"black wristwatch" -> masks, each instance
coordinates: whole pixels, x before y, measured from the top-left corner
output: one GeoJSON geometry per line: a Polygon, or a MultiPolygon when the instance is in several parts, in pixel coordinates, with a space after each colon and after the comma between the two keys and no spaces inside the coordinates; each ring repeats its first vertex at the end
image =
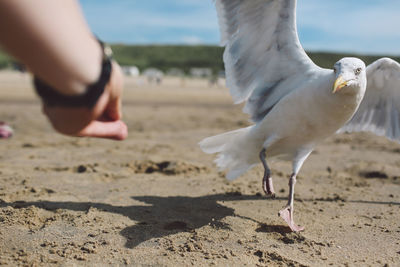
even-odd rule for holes
{"type": "Polygon", "coordinates": [[[86,107],[90,109],[94,107],[98,100],[101,95],[103,94],[105,87],[109,81],[111,76],[112,68],[111,60],[112,58],[112,51],[110,47],[99,40],[103,53],[101,72],[98,81],[88,86],[86,90],[83,94],[77,95],[65,95],[59,92],[46,83],[35,76],[33,82],[37,93],[41,98],[45,105],[52,107],[58,106],[59,107],[71,107],[75,108],[80,107],[86,107]]]}

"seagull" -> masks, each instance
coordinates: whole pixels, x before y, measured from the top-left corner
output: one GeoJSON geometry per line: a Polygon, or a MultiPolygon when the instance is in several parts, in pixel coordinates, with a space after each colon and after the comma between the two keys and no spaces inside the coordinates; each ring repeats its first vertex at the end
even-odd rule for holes
{"type": "Polygon", "coordinates": [[[246,102],[243,111],[249,114],[253,123],[251,126],[204,139],[199,144],[203,151],[210,154],[218,153],[215,163],[222,170],[227,170],[227,179],[232,180],[240,176],[252,167],[261,162],[264,168],[262,183],[264,192],[273,198],[275,194],[270,170],[266,159],[276,158],[292,162],[292,173],[289,180],[289,193],[287,205],[278,213],[294,233],[301,231],[305,228],[296,224],[293,215],[294,190],[298,173],[304,162],[317,145],[329,136],[338,132],[352,132],[367,131],[400,142],[400,64],[388,58],[380,58],[367,67],[360,59],[349,57],[344,58],[335,63],[332,69],[325,69],[318,66],[309,58],[302,47],[298,38],[296,22],[296,0],[214,0],[219,20],[222,44],[225,48],[223,57],[226,71],[227,85],[236,104],[246,102]]]}

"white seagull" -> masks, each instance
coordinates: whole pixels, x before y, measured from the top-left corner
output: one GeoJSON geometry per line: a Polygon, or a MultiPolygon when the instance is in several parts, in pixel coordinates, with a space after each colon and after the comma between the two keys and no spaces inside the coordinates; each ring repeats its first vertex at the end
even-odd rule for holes
{"type": "Polygon", "coordinates": [[[400,64],[388,58],[381,58],[367,67],[359,58],[344,58],[335,63],[332,70],[319,67],[307,56],[299,41],[296,26],[296,0],[216,0],[215,4],[219,19],[222,43],[225,47],[224,58],[228,87],[235,103],[247,102],[243,110],[250,115],[254,125],[205,139],[199,144],[205,153],[219,153],[216,162],[220,170],[228,170],[227,179],[234,180],[260,161],[264,165],[263,189],[267,195],[274,196],[271,174],[265,158],[275,157],[292,161],[293,171],[289,181],[289,197],[287,206],[278,213],[293,231],[301,231],[305,228],[295,224],[293,217],[293,202],[296,177],[302,165],[318,143],[336,132],[368,131],[395,141],[400,142],[400,64]]]}

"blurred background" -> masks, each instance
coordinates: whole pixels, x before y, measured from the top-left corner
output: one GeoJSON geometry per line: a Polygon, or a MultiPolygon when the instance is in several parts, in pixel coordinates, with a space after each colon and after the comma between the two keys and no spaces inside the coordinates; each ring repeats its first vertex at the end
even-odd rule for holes
{"type": "MultiPolygon", "coordinates": [[[[143,1],[121,0],[80,0],[83,10],[93,32],[102,39],[112,44],[116,60],[123,66],[127,75],[135,76],[142,74],[158,82],[161,75],[205,77],[214,80],[219,77],[223,77],[223,66],[222,57],[223,49],[219,45],[219,33],[217,17],[213,1],[195,0],[153,0],[143,1]]],[[[301,0],[298,4],[298,29],[301,42],[308,54],[318,65],[330,68],[341,56],[356,55],[368,64],[382,56],[390,56],[399,62],[400,50],[400,20],[398,16],[400,2],[395,0],[337,0],[333,1],[301,0]]],[[[0,50],[0,68],[19,68],[10,57],[0,50]]]]}

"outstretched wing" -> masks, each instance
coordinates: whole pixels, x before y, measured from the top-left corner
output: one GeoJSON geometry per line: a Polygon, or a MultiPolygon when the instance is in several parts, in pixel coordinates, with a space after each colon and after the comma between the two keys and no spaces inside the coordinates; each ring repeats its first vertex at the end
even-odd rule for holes
{"type": "Polygon", "coordinates": [[[370,64],[367,68],[367,87],[365,95],[357,111],[353,117],[339,132],[351,132],[368,131],[395,141],[400,142],[400,64],[393,60],[388,58],[382,58],[370,64]]]}
{"type": "Polygon", "coordinates": [[[247,102],[244,111],[251,115],[252,120],[256,122],[262,120],[265,116],[281,98],[296,88],[314,71],[318,68],[305,53],[298,39],[296,24],[296,0],[214,0],[219,19],[222,45],[226,46],[224,56],[227,84],[235,103],[247,102]]]}

